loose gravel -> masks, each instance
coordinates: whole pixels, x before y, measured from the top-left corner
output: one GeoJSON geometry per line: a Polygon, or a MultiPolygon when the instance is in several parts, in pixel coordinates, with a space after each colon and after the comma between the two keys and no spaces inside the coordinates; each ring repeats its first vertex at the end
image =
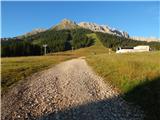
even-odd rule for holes
{"type": "Polygon", "coordinates": [[[1,119],[4,120],[142,120],[144,115],[142,111],[136,106],[133,106],[122,99],[118,93],[113,89],[111,85],[104,83],[103,79],[95,74],[92,70],[87,64],[85,60],[81,58],[75,59],[67,61],[57,65],[54,67],[44,71],[35,74],[22,81],[17,85],[11,88],[11,90],[2,96],[2,102],[1,106],[2,108],[1,119]]]}

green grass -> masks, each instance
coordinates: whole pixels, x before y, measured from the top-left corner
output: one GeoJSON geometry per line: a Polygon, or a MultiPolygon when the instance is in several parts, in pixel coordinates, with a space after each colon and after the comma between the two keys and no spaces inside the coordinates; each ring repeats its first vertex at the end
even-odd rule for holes
{"type": "Polygon", "coordinates": [[[144,53],[140,53],[120,54],[114,54],[116,53],[110,54],[103,54],[92,56],[87,57],[87,61],[92,68],[101,76],[103,77],[106,82],[108,82],[118,89],[118,90],[124,98],[125,99],[130,102],[140,106],[144,111],[146,115],[145,120],[156,120],[160,119],[160,114],[159,116],[160,110],[160,52],[148,52],[144,53]]]}
{"type": "Polygon", "coordinates": [[[28,57],[18,57],[2,58],[1,61],[1,66],[2,70],[1,75],[1,82],[2,92],[6,91],[12,85],[16,83],[20,80],[21,80],[30,75],[34,73],[48,68],[63,61],[73,58],[73,56],[32,56],[28,57]]]}
{"type": "Polygon", "coordinates": [[[113,85],[117,87],[123,92],[125,92],[131,89],[137,85],[143,83],[144,81],[148,81],[151,80],[156,77],[160,76],[160,52],[151,52],[149,53],[141,53],[121,54],[102,54],[88,57],[87,60],[90,65],[95,69],[95,71],[103,77],[108,81],[112,83],[113,85]]]}

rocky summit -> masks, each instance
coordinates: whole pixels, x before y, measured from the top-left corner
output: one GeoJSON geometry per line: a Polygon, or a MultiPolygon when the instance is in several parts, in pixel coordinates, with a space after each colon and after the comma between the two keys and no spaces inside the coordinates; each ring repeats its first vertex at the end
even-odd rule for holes
{"type": "Polygon", "coordinates": [[[106,25],[99,25],[95,23],[83,22],[82,22],[78,24],[79,26],[84,28],[89,29],[96,32],[100,32],[107,33],[115,35],[124,37],[129,38],[129,34],[126,32],[111,28],[106,25]]]}
{"type": "Polygon", "coordinates": [[[76,24],[77,23],[67,19],[63,19],[60,23],[52,27],[51,29],[61,30],[62,29],[74,29],[78,27],[78,25],[76,24]]]}
{"type": "Polygon", "coordinates": [[[100,32],[107,33],[123,37],[129,38],[129,34],[126,32],[111,28],[106,25],[99,25],[95,23],[89,22],[83,22],[77,23],[68,19],[63,19],[60,23],[52,27],[51,29],[61,30],[64,29],[69,29],[82,28],[89,29],[95,32],[100,32]]]}
{"type": "Polygon", "coordinates": [[[101,26],[95,23],[83,22],[82,22],[78,24],[79,26],[84,28],[89,29],[93,31],[100,32],[112,33],[112,32],[108,27],[103,25],[104,26],[101,26]]]}

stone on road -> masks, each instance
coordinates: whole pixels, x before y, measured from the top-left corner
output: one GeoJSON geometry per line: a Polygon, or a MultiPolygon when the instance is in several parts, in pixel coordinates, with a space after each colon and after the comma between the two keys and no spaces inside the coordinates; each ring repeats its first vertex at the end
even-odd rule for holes
{"type": "Polygon", "coordinates": [[[120,96],[112,87],[110,84],[104,83],[103,79],[95,74],[92,70],[87,64],[85,60],[81,58],[77,59],[73,59],[59,64],[54,67],[44,71],[35,74],[22,81],[17,85],[11,88],[11,90],[2,96],[2,120],[32,120],[36,119],[41,120],[139,120],[143,119],[143,113],[136,107],[129,104],[124,100],[120,96]]]}

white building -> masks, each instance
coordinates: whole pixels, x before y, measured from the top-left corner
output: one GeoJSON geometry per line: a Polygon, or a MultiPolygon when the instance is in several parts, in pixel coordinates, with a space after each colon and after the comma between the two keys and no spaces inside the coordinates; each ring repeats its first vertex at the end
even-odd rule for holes
{"type": "Polygon", "coordinates": [[[118,53],[125,53],[138,52],[148,52],[150,49],[151,48],[147,45],[141,45],[131,48],[120,48],[115,52],[118,53]]]}

